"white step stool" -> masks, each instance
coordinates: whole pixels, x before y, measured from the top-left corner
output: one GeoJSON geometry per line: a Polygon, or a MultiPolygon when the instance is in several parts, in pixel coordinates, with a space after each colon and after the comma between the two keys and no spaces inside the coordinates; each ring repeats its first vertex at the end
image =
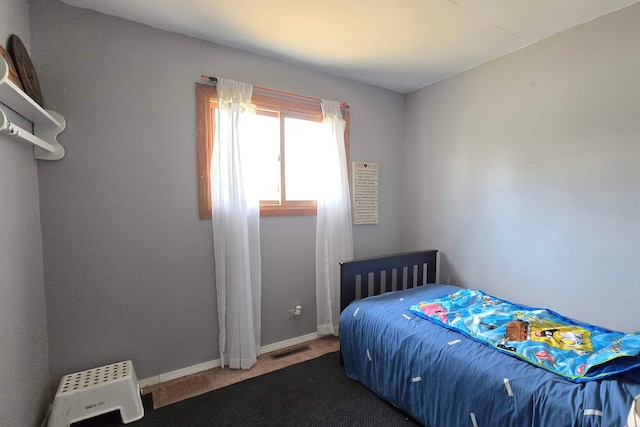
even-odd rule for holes
{"type": "Polygon", "coordinates": [[[67,427],[73,423],[116,410],[120,411],[122,422],[126,424],[138,420],[144,416],[144,412],[136,376],[131,361],[125,361],[68,375],[62,378],[57,392],[54,399],[53,406],[48,424],[49,427],[67,427]]]}

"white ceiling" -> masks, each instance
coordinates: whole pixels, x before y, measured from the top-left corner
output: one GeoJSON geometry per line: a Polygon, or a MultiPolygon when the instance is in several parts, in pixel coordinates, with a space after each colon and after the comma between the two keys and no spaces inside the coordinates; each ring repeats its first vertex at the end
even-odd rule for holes
{"type": "Polygon", "coordinates": [[[404,93],[411,91],[531,44],[567,29],[635,3],[640,0],[345,0],[61,0],[71,5],[94,10],[151,26],[256,53],[404,93]]]}

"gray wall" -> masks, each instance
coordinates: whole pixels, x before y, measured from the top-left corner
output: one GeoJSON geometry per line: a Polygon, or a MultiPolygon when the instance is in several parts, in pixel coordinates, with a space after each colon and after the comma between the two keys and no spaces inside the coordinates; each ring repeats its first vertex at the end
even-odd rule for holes
{"type": "MultiPolygon", "coordinates": [[[[381,163],[380,224],[356,227],[354,236],[357,257],[395,251],[401,248],[399,216],[403,119],[403,95],[259,56],[178,35],[47,0],[31,0],[33,59],[48,106],[66,116],[67,128],[60,138],[68,154],[60,161],[38,165],[42,220],[50,363],[53,377],[123,359],[132,359],[139,378],[144,378],[217,358],[217,323],[210,221],[198,220],[194,84],[204,74],[232,78],[257,85],[311,96],[347,101],[352,107],[351,136],[351,159],[381,163]]],[[[264,218],[262,222],[263,286],[263,346],[315,332],[314,247],[315,217],[264,218]],[[287,310],[298,304],[305,306],[303,317],[289,321],[287,310]]]]}
{"type": "MultiPolygon", "coordinates": [[[[194,82],[203,74],[218,75],[291,92],[349,102],[352,107],[351,159],[380,162],[380,224],[354,227],[356,257],[433,246],[442,250],[443,281],[480,288],[513,300],[547,306],[587,321],[625,330],[640,330],[633,314],[638,295],[634,251],[640,236],[639,215],[640,56],[634,54],[640,41],[640,5],[633,6],[411,94],[404,99],[402,95],[262,57],[67,6],[55,0],[32,0],[30,11],[22,0],[0,0],[0,38],[16,32],[30,48],[47,106],[63,114],[69,126],[60,138],[68,153],[58,162],[34,162],[30,147],[0,135],[0,379],[4,392],[0,393],[0,419],[14,425],[33,425],[41,418],[47,401],[46,383],[53,386],[66,373],[131,358],[141,379],[217,358],[217,330],[210,222],[197,219],[194,82]]],[[[262,219],[263,279],[263,345],[315,332],[314,261],[314,217],[262,219]],[[304,317],[290,321],[286,310],[297,304],[305,306],[304,317]]]]}
{"type": "MultiPolygon", "coordinates": [[[[42,254],[38,194],[38,179],[36,163],[31,146],[19,140],[0,134],[0,424],[8,426],[33,426],[38,424],[44,415],[49,397],[48,386],[49,376],[42,254]]],[[[22,0],[0,0],[0,45],[7,47],[8,37],[12,34],[18,35],[29,50],[30,42],[28,4],[22,0]]],[[[20,126],[26,127],[30,124],[13,115],[10,120],[18,120],[20,126]]],[[[4,106],[3,111],[10,113],[4,106]]]]}
{"type": "Polygon", "coordinates": [[[406,97],[403,197],[403,244],[405,248],[436,247],[442,251],[443,281],[480,289],[516,301],[553,308],[565,314],[597,324],[630,331],[640,330],[637,303],[640,298],[637,255],[640,238],[640,46],[640,3],[418,91],[406,97]]]}

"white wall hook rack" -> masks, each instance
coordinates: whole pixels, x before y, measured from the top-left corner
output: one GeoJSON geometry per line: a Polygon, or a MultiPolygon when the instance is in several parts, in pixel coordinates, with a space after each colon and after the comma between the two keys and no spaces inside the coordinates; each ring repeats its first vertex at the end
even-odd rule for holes
{"type": "Polygon", "coordinates": [[[0,102],[21,116],[33,123],[33,132],[28,131],[9,121],[4,111],[0,107],[0,132],[19,138],[34,145],[34,158],[42,160],[58,160],[64,157],[65,153],[64,147],[57,140],[57,136],[66,128],[66,122],[63,116],[51,110],[45,110],[27,95],[8,78],[9,67],[4,58],[0,58],[0,102]]]}

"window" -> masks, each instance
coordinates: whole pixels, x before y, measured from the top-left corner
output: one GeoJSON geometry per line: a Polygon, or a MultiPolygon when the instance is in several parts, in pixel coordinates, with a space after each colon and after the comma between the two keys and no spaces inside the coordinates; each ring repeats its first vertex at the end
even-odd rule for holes
{"type": "MultiPolygon", "coordinates": [[[[257,108],[257,115],[253,117],[251,125],[242,130],[250,135],[244,140],[252,144],[251,151],[256,154],[256,163],[252,170],[260,174],[262,185],[260,191],[260,216],[316,215],[315,188],[322,183],[316,182],[319,156],[317,154],[318,145],[316,129],[322,121],[322,114],[320,105],[296,100],[289,97],[274,95],[262,91],[252,95],[252,102],[257,108]]],[[[200,218],[211,218],[211,191],[209,179],[217,108],[217,94],[214,86],[197,83],[196,88],[198,163],[200,218]]],[[[349,112],[342,112],[346,122],[345,141],[348,165],[349,147],[349,112]]]]}

